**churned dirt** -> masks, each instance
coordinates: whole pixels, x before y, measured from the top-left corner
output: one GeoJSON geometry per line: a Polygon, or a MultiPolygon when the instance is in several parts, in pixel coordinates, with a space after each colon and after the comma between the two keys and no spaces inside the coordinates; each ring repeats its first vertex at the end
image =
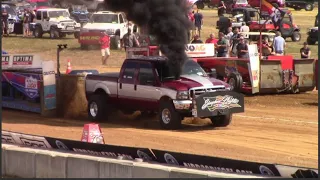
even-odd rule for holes
{"type": "MultiPolygon", "coordinates": [[[[160,130],[158,125],[157,118],[138,118],[137,114],[133,116],[126,116],[116,113],[110,121],[105,123],[100,124],[107,144],[142,147],[174,151],[202,155],[206,155],[243,160],[299,166],[317,168],[318,164],[318,91],[294,95],[270,95],[246,97],[246,106],[245,113],[234,115],[233,124],[226,128],[212,129],[208,120],[199,120],[185,119],[183,130],[175,131],[168,131],[160,130]]],[[[76,140],[80,140],[82,132],[83,125],[89,122],[86,117],[74,119],[57,119],[43,118],[36,114],[7,110],[3,110],[3,119],[2,123],[3,129],[18,132],[76,140]]]]}

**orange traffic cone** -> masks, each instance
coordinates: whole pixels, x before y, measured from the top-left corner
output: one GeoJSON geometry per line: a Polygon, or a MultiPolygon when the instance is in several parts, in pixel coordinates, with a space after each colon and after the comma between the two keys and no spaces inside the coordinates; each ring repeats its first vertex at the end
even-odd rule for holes
{"type": "Polygon", "coordinates": [[[72,71],[70,59],[68,59],[67,70],[66,69],[66,74],[68,74],[72,71]]]}

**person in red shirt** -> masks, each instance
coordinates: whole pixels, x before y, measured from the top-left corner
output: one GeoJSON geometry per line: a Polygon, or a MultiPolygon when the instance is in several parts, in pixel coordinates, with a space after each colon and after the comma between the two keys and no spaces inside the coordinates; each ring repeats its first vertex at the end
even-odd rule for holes
{"type": "Polygon", "coordinates": [[[105,32],[101,32],[101,36],[99,40],[99,43],[101,46],[102,64],[104,65],[107,65],[107,60],[110,56],[110,37],[107,33],[107,32],[103,31],[105,32]]]}
{"type": "Polygon", "coordinates": [[[214,34],[212,34],[214,33],[210,34],[209,38],[207,39],[205,43],[208,44],[215,44],[216,45],[218,41],[218,39],[216,39],[214,34]]]}

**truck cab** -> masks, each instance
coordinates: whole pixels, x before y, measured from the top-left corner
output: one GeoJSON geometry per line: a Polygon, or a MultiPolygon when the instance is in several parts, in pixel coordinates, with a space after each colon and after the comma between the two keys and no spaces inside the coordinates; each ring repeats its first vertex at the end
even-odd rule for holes
{"type": "Polygon", "coordinates": [[[233,113],[239,113],[244,111],[244,104],[243,95],[233,92],[229,84],[214,78],[215,70],[208,74],[201,68],[199,64],[191,60],[187,60],[182,67],[181,77],[176,79],[172,67],[168,62],[167,58],[155,56],[157,57],[143,57],[125,60],[120,73],[112,73],[97,75],[88,75],[86,79],[86,95],[88,102],[88,114],[90,119],[94,121],[106,120],[108,113],[112,112],[114,108],[129,113],[133,113],[134,111],[151,112],[158,114],[160,124],[163,129],[178,129],[181,125],[181,121],[186,117],[191,117],[210,118],[216,127],[227,127],[231,122],[233,113]]]}

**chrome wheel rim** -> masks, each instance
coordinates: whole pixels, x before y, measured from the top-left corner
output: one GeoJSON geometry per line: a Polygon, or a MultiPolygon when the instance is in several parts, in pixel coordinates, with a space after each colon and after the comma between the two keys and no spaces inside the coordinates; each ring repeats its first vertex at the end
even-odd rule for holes
{"type": "Polygon", "coordinates": [[[92,117],[96,117],[98,112],[98,105],[94,102],[93,101],[90,105],[90,113],[92,117]]]}
{"type": "Polygon", "coordinates": [[[233,90],[235,86],[235,81],[232,77],[229,81],[229,85],[231,86],[231,90],[233,90]]]}
{"type": "Polygon", "coordinates": [[[162,112],[162,120],[165,124],[169,124],[171,120],[171,114],[169,110],[170,109],[164,109],[162,112]]]}

